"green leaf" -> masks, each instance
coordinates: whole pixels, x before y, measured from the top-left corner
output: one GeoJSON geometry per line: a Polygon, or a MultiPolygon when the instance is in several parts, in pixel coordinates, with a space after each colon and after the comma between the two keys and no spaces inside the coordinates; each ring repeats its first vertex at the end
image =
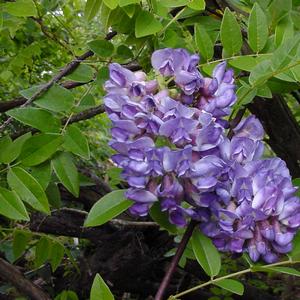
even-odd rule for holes
{"type": "Polygon", "coordinates": [[[191,0],[193,1],[189,2],[187,6],[192,9],[195,10],[199,11],[204,10],[205,10],[205,0],[191,0]]]}
{"type": "Polygon", "coordinates": [[[125,60],[125,61],[133,58],[134,56],[130,48],[124,45],[119,45],[121,46],[118,46],[116,53],[116,58],[118,59],[125,60]]]}
{"type": "Polygon", "coordinates": [[[294,78],[299,82],[300,82],[300,65],[298,65],[290,69],[291,73],[292,72],[294,78]]]}
{"type": "Polygon", "coordinates": [[[118,5],[118,0],[103,0],[104,4],[109,8],[112,10],[116,8],[118,5]]]}
{"type": "Polygon", "coordinates": [[[153,204],[150,210],[150,215],[153,220],[160,225],[163,229],[167,230],[170,234],[177,234],[177,229],[175,225],[170,223],[168,217],[168,213],[166,212],[161,211],[161,208],[159,203],[157,202],[153,204]]]}
{"type": "Polygon", "coordinates": [[[215,276],[219,273],[221,266],[221,260],[219,252],[217,250],[210,239],[202,234],[197,228],[193,233],[192,238],[192,245],[193,251],[198,262],[206,273],[210,276],[215,276]]]}
{"type": "Polygon", "coordinates": [[[40,184],[44,190],[46,189],[51,179],[52,172],[50,163],[51,162],[47,161],[46,162],[39,165],[38,166],[30,167],[31,174],[40,184]]]}
{"type": "Polygon", "coordinates": [[[133,5],[128,5],[121,8],[123,9],[123,10],[129,18],[132,18],[134,15],[138,7],[139,6],[133,5]]]}
{"type": "Polygon", "coordinates": [[[36,179],[23,169],[19,167],[15,167],[10,169],[7,175],[7,180],[10,187],[18,194],[21,199],[31,205],[35,209],[39,211],[44,212],[48,214],[50,211],[48,201],[45,193],[41,186],[36,179]]]}
{"type": "Polygon", "coordinates": [[[57,176],[60,181],[66,188],[68,190],[76,197],[80,196],[79,195],[79,178],[77,169],[74,163],[73,164],[72,156],[68,153],[63,153],[63,152],[55,156],[55,157],[52,161],[52,165],[55,172],[57,176]]]}
{"type": "Polygon", "coordinates": [[[37,16],[37,11],[34,2],[31,0],[16,0],[16,1],[8,3],[5,3],[4,9],[10,14],[17,17],[24,17],[33,16],[37,16]]]}
{"type": "Polygon", "coordinates": [[[51,249],[50,262],[52,269],[52,270],[54,273],[60,264],[64,256],[64,247],[60,243],[56,242],[52,244],[51,249]]]}
{"type": "Polygon", "coordinates": [[[277,25],[275,31],[275,43],[278,47],[280,45],[287,40],[293,37],[294,35],[294,24],[292,20],[290,15],[288,15],[282,19],[277,25]]]}
{"type": "Polygon", "coordinates": [[[82,133],[79,128],[75,125],[70,125],[69,127],[68,125],[64,138],[64,142],[63,147],[67,150],[85,159],[89,159],[90,158],[90,154],[88,142],[86,138],[82,133]]]}
{"type": "Polygon", "coordinates": [[[45,134],[41,134],[35,135],[30,138],[25,142],[23,146],[22,151],[18,159],[23,162],[21,163],[26,166],[34,166],[39,164],[45,161],[53,155],[57,151],[58,147],[62,144],[63,140],[62,141],[62,136],[55,134],[45,134]]]}
{"type": "Polygon", "coordinates": [[[62,203],[61,202],[61,197],[59,189],[55,183],[51,183],[47,186],[46,193],[46,194],[52,207],[57,208],[57,209],[61,207],[62,203]]]}
{"type": "Polygon", "coordinates": [[[214,45],[210,37],[206,31],[204,26],[203,26],[199,24],[195,24],[195,41],[200,53],[201,53],[201,57],[202,57],[204,61],[209,60],[213,57],[214,51],[214,45]]]}
{"type": "Polygon", "coordinates": [[[115,299],[109,288],[106,284],[105,282],[99,274],[96,274],[96,275],[93,282],[90,294],[90,300],[113,300],[115,299]]]}
{"type": "Polygon", "coordinates": [[[139,2],[139,0],[119,0],[119,6],[122,7],[127,6],[133,4],[138,4],[139,2]]]}
{"type": "Polygon", "coordinates": [[[273,0],[268,8],[268,12],[270,13],[272,21],[272,27],[275,28],[275,25],[291,11],[292,5],[292,0],[273,0]]]}
{"type": "Polygon", "coordinates": [[[102,2],[102,0],[87,0],[85,7],[84,15],[88,22],[89,21],[91,20],[95,17],[99,10],[102,2]]]}
{"type": "MultiPolygon", "coordinates": [[[[294,238],[292,242],[293,243],[293,247],[291,252],[289,254],[293,261],[300,260],[300,231],[298,231],[294,238]]],[[[293,180],[293,184],[296,184],[294,182],[293,180]]],[[[299,186],[299,184],[297,184],[295,185],[299,186]]]]}
{"type": "Polygon", "coordinates": [[[263,84],[265,85],[259,87],[258,89],[257,87],[257,91],[256,95],[264,98],[272,98],[272,94],[271,90],[267,84],[263,84]]]}
{"type": "Polygon", "coordinates": [[[94,74],[94,69],[88,65],[80,64],[72,73],[66,76],[66,78],[76,82],[88,82],[92,80],[93,80],[94,74]]]}
{"type": "Polygon", "coordinates": [[[300,35],[299,35],[287,40],[280,46],[279,46],[273,54],[271,61],[271,66],[274,71],[287,67],[290,63],[298,59],[299,61],[300,57],[299,48],[300,39],[300,35]]]}
{"type": "Polygon", "coordinates": [[[163,28],[161,22],[160,22],[156,19],[155,19],[154,15],[147,11],[141,11],[136,19],[135,26],[135,35],[138,39],[145,36],[152,35],[158,32],[163,28]]]}
{"type": "Polygon", "coordinates": [[[221,35],[221,41],[224,49],[228,55],[229,56],[231,56],[239,52],[242,46],[243,41],[242,40],[242,36],[240,27],[235,17],[231,11],[227,8],[226,7],[221,26],[220,37],[221,35]]]}
{"type": "Polygon", "coordinates": [[[59,132],[60,126],[60,121],[56,118],[49,112],[42,109],[25,107],[27,108],[18,108],[10,110],[6,113],[6,114],[23,123],[44,132],[50,132],[55,133],[59,132]]]}
{"type": "Polygon", "coordinates": [[[260,4],[255,3],[251,11],[249,19],[248,30],[248,36],[249,44],[251,48],[254,52],[257,52],[261,51],[264,47],[267,41],[268,37],[268,28],[267,19],[264,13],[264,12],[259,5],[260,4]]]}
{"type": "Polygon", "coordinates": [[[130,207],[134,203],[131,201],[126,199],[124,195],[125,190],[117,190],[111,192],[107,194],[95,203],[91,209],[85,222],[84,226],[87,227],[98,226],[103,224],[117,216],[130,207]]]}
{"type": "Polygon", "coordinates": [[[237,57],[233,59],[229,60],[229,64],[234,67],[238,69],[247,71],[251,72],[253,68],[257,65],[255,58],[248,56],[240,56],[242,57],[237,57]]]}
{"type": "Polygon", "coordinates": [[[9,135],[6,135],[0,138],[0,150],[1,148],[0,155],[0,162],[5,163],[6,159],[6,155],[3,154],[2,151],[6,151],[7,148],[11,147],[12,141],[9,135]]]}
{"type": "Polygon", "coordinates": [[[28,243],[31,237],[31,233],[28,231],[15,229],[13,236],[13,252],[15,260],[17,260],[23,254],[26,249],[28,243]]]}
{"type": "Polygon", "coordinates": [[[68,90],[56,84],[55,84],[45,93],[41,96],[34,102],[36,105],[49,110],[56,112],[62,112],[69,111],[72,107],[74,103],[74,98],[72,93],[68,90]]]}
{"type": "Polygon", "coordinates": [[[46,237],[41,237],[36,246],[35,253],[35,267],[37,268],[41,266],[47,260],[50,255],[51,251],[51,241],[46,237]]]}
{"type": "Polygon", "coordinates": [[[16,220],[24,220],[28,221],[30,220],[27,212],[25,207],[23,203],[18,196],[14,191],[10,191],[4,188],[0,188],[0,214],[1,214],[8,218],[16,220]]]}
{"type": "Polygon", "coordinates": [[[19,155],[21,152],[23,145],[27,139],[28,139],[31,137],[31,133],[29,132],[15,139],[15,140],[5,147],[2,147],[1,142],[0,143],[0,149],[1,147],[0,156],[0,162],[2,162],[8,164],[15,160],[19,155]]]}
{"type": "Polygon", "coordinates": [[[271,64],[270,60],[267,60],[263,61],[254,67],[250,75],[249,80],[249,81],[252,86],[255,85],[257,86],[261,84],[266,82],[272,75],[273,73],[271,68],[271,64]]]}
{"type": "Polygon", "coordinates": [[[88,95],[83,96],[82,100],[81,100],[79,105],[75,107],[74,108],[74,112],[81,112],[87,109],[89,109],[95,106],[96,105],[94,97],[90,94],[86,94],[88,95]]]}
{"type": "Polygon", "coordinates": [[[214,283],[212,284],[216,285],[221,288],[227,290],[231,292],[239,295],[243,295],[244,291],[244,287],[243,284],[238,281],[231,279],[224,279],[222,280],[214,283]]]}
{"type": "Polygon", "coordinates": [[[257,93],[257,88],[254,88],[247,85],[242,85],[237,91],[238,103],[238,107],[240,107],[245,105],[251,102],[256,95],[257,93]]]}
{"type": "Polygon", "coordinates": [[[95,40],[88,42],[88,47],[97,55],[101,57],[110,57],[112,56],[114,51],[114,47],[112,43],[108,41],[103,39],[104,40],[95,40]]]}

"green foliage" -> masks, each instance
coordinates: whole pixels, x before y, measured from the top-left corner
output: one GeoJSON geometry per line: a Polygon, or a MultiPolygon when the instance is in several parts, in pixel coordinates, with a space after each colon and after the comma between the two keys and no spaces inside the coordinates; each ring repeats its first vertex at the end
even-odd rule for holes
{"type": "Polygon", "coordinates": [[[29,204],[35,209],[42,212],[46,213],[50,213],[50,211],[47,197],[43,189],[36,179],[26,171],[18,166],[8,170],[7,179],[8,183],[12,190],[16,192],[21,199],[29,204]]]}
{"type": "Polygon", "coordinates": [[[92,20],[95,17],[99,10],[101,5],[102,0],[87,0],[85,7],[84,15],[87,20],[88,21],[92,20]]]}
{"type": "Polygon", "coordinates": [[[11,219],[20,220],[29,220],[29,217],[25,207],[23,203],[18,196],[14,191],[10,191],[6,189],[2,188],[0,188],[0,214],[1,214],[11,219]]]}
{"type": "Polygon", "coordinates": [[[12,117],[26,125],[28,125],[41,131],[46,132],[54,133],[58,132],[60,127],[60,123],[58,119],[54,117],[51,113],[45,110],[37,108],[32,108],[27,107],[29,108],[21,108],[10,110],[7,114],[12,117]]]}
{"type": "Polygon", "coordinates": [[[16,0],[15,2],[11,2],[7,3],[3,6],[4,10],[5,11],[14,16],[19,17],[35,16],[37,15],[37,11],[35,6],[33,0],[16,0]]]}
{"type": "Polygon", "coordinates": [[[31,237],[31,233],[29,231],[19,230],[18,229],[14,231],[13,236],[13,250],[14,258],[17,259],[22,256],[24,252],[31,237]]]}
{"type": "Polygon", "coordinates": [[[203,60],[209,60],[213,57],[214,51],[214,45],[210,37],[205,28],[205,27],[200,24],[195,24],[195,41],[200,53],[203,60]]]}
{"type": "Polygon", "coordinates": [[[0,145],[1,149],[0,156],[0,162],[3,163],[8,164],[12,162],[20,155],[23,145],[26,141],[28,139],[31,137],[31,133],[27,133],[17,138],[13,141],[11,140],[9,136],[5,136],[0,139],[0,145]]]}
{"type": "Polygon", "coordinates": [[[94,79],[94,69],[91,67],[87,65],[80,65],[71,73],[65,77],[69,79],[78,82],[88,82],[94,79]]]}
{"type": "Polygon", "coordinates": [[[88,45],[91,50],[97,55],[101,57],[108,57],[112,56],[113,52],[114,52],[114,48],[113,44],[106,40],[94,40],[90,42],[89,41],[88,45]]]}
{"type": "Polygon", "coordinates": [[[65,150],[69,151],[85,159],[89,159],[90,158],[90,154],[88,142],[86,138],[82,133],[79,128],[75,125],[70,125],[72,126],[68,126],[64,137],[64,142],[63,146],[65,150]]]}
{"type": "Polygon", "coordinates": [[[255,3],[252,9],[249,19],[248,32],[248,36],[249,44],[253,51],[257,52],[261,51],[264,47],[267,41],[268,35],[268,28],[267,19],[264,12],[259,5],[260,4],[255,3]]]}
{"type": "Polygon", "coordinates": [[[23,165],[28,166],[34,166],[38,165],[42,163],[48,159],[57,151],[59,146],[62,144],[63,140],[60,135],[52,134],[46,134],[42,133],[42,134],[35,135],[31,137],[25,142],[20,155],[18,159],[22,162],[23,165]]]}
{"type": "Polygon", "coordinates": [[[223,47],[223,48],[228,56],[232,56],[240,51],[243,42],[242,40],[242,36],[240,26],[235,17],[233,13],[227,8],[226,9],[222,21],[220,33],[221,40],[223,47]]]}
{"type": "Polygon", "coordinates": [[[243,284],[238,281],[231,279],[224,279],[215,283],[214,284],[222,288],[231,292],[239,295],[243,295],[244,291],[244,287],[243,284]]]}
{"type": "Polygon", "coordinates": [[[105,282],[99,274],[97,274],[94,279],[91,290],[90,295],[90,300],[113,300],[115,299],[109,288],[105,282]]]}
{"type": "Polygon", "coordinates": [[[210,239],[202,234],[199,230],[194,230],[192,237],[192,245],[193,251],[198,262],[206,273],[210,276],[214,276],[218,275],[219,272],[221,267],[221,260],[219,252],[217,250],[210,239]]]}
{"type": "Polygon", "coordinates": [[[76,197],[80,196],[79,195],[79,177],[77,169],[72,159],[72,157],[69,153],[61,152],[56,155],[51,162],[54,171],[60,181],[66,188],[69,191],[76,197]]]}
{"type": "Polygon", "coordinates": [[[90,211],[87,218],[85,222],[85,227],[97,226],[101,225],[105,223],[113,218],[117,216],[130,207],[133,203],[132,201],[128,200],[124,197],[124,190],[117,190],[109,193],[96,202],[90,211]]]}
{"type": "Polygon", "coordinates": [[[135,36],[138,38],[151,35],[156,33],[160,31],[162,27],[161,23],[149,12],[145,11],[141,11],[136,19],[135,26],[135,36]]]}

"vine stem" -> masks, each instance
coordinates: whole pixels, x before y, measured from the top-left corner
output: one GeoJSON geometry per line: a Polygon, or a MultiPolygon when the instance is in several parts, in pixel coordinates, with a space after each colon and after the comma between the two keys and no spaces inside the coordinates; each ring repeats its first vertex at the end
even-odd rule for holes
{"type": "Polygon", "coordinates": [[[261,269],[266,269],[273,267],[290,264],[294,264],[299,263],[299,261],[295,261],[290,260],[286,261],[283,261],[276,263],[271,264],[258,267],[261,268],[256,271],[254,266],[247,269],[243,270],[230,274],[220,277],[216,278],[194,287],[172,296],[169,297],[169,300],[174,300],[179,298],[180,297],[197,290],[209,285],[223,280],[226,279],[242,275],[247,273],[261,271],[261,269]]]}
{"type": "Polygon", "coordinates": [[[162,300],[166,290],[175,271],[179,261],[187,245],[189,240],[192,235],[194,229],[198,222],[191,220],[179,244],[175,254],[172,259],[172,260],[164,277],[156,294],[155,299],[156,300],[162,300]]]}

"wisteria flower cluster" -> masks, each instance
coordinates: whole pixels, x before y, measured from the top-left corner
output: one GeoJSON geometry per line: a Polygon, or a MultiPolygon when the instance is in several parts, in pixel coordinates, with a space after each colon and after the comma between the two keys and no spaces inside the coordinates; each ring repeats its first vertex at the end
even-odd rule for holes
{"type": "Polygon", "coordinates": [[[191,55],[184,49],[168,49],[155,50],[150,61],[156,73],[156,79],[148,81],[145,72],[132,72],[115,63],[110,64],[110,78],[106,83],[105,106],[113,125],[111,146],[116,152],[112,159],[118,167],[123,168],[122,175],[130,187],[126,194],[127,198],[133,200],[135,204],[129,209],[133,215],[146,216],[154,203],[159,202],[161,210],[168,213],[170,222],[181,227],[185,226],[189,218],[199,221],[202,232],[211,237],[218,250],[237,253],[248,252],[253,261],[263,258],[267,262],[275,262],[280,254],[289,252],[292,246],[291,242],[300,224],[300,200],[294,195],[296,190],[292,184],[289,172],[284,162],[278,158],[262,159],[264,147],[262,141],[264,131],[259,121],[253,116],[244,119],[234,129],[233,138],[227,138],[228,124],[226,120],[236,99],[233,71],[223,62],[216,66],[211,78],[202,76],[198,68],[199,56],[195,54],[191,55]]]}

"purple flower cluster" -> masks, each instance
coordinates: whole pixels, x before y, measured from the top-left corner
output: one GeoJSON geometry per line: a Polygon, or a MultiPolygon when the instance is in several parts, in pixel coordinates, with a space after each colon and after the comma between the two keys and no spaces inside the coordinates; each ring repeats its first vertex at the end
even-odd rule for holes
{"type": "Polygon", "coordinates": [[[277,158],[261,160],[263,149],[262,139],[265,132],[256,117],[251,116],[243,120],[234,129],[234,135],[230,140],[226,136],[227,121],[223,118],[230,114],[230,108],[236,100],[233,70],[227,70],[225,61],[215,67],[212,78],[202,76],[197,67],[199,59],[198,55],[190,55],[185,49],[162,49],[154,52],[151,61],[159,80],[148,80],[144,72],[132,72],[114,63],[110,65],[110,78],[106,83],[105,106],[113,125],[111,146],[117,153],[111,157],[115,164],[123,169],[122,175],[130,187],[125,195],[134,202],[130,210],[133,215],[146,216],[154,202],[159,202],[161,210],[168,213],[170,222],[182,227],[191,218],[199,221],[201,230],[212,239],[217,248],[221,251],[242,252],[247,250],[252,260],[256,261],[261,257],[268,262],[275,261],[280,253],[288,253],[291,249],[291,242],[300,224],[300,200],[294,196],[295,189],[292,185],[289,173],[283,161],[277,158]],[[173,83],[172,93],[167,86],[173,83]]]}

